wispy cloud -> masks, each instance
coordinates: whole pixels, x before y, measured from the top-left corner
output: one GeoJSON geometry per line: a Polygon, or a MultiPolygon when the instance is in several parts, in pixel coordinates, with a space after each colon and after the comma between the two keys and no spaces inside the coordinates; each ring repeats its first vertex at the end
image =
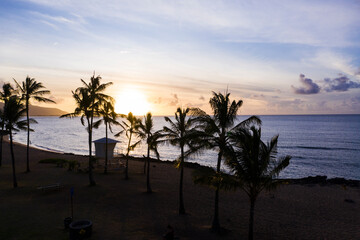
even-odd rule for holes
{"type": "Polygon", "coordinates": [[[345,4],[341,1],[326,2],[326,8],[323,1],[287,1],[283,0],[273,1],[227,1],[215,0],[210,3],[204,0],[168,1],[164,0],[152,1],[131,0],[117,1],[113,0],[103,1],[93,1],[89,2],[84,0],[72,1],[59,1],[29,0],[30,2],[64,11],[77,13],[85,18],[112,19],[138,24],[150,24],[164,27],[162,22],[167,21],[169,27],[174,27],[184,29],[203,29],[217,35],[219,40],[223,41],[246,42],[272,42],[306,44],[318,46],[360,46],[358,42],[353,40],[353,36],[360,27],[360,18],[358,12],[360,2],[350,1],[345,4]]]}
{"type": "Polygon", "coordinates": [[[320,92],[320,87],[311,79],[307,78],[306,79],[304,74],[300,74],[300,75],[299,79],[303,86],[304,87],[297,87],[291,86],[293,90],[296,94],[316,94],[320,92]]]}
{"type": "Polygon", "coordinates": [[[350,75],[355,75],[357,71],[359,68],[354,63],[354,57],[348,54],[341,53],[337,51],[331,50],[321,50],[317,51],[314,57],[310,59],[306,59],[305,61],[307,61],[311,63],[337,72],[341,72],[350,75]]]}
{"type": "Polygon", "coordinates": [[[58,16],[46,14],[40,12],[34,11],[29,11],[29,14],[39,21],[52,27],[58,31],[60,27],[65,26],[69,27],[75,30],[78,29],[83,29],[83,27],[86,23],[85,19],[82,17],[78,15],[74,14],[70,14],[69,16],[65,16],[57,15],[58,16]]]}

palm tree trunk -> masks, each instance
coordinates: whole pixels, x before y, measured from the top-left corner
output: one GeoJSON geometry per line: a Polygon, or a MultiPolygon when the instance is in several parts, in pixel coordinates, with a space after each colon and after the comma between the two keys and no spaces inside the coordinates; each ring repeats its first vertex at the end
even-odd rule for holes
{"type": "Polygon", "coordinates": [[[147,159],[148,158],[144,159],[144,163],[143,172],[145,175],[146,171],[147,159]]]}
{"type": "Polygon", "coordinates": [[[106,139],[105,154],[105,165],[104,174],[107,174],[108,158],[108,137],[107,126],[107,122],[105,122],[106,132],[106,139]]]}
{"type": "Polygon", "coordinates": [[[128,180],[129,179],[128,174],[128,158],[130,150],[131,139],[132,137],[132,132],[130,132],[129,140],[128,145],[126,157],[126,161],[125,172],[125,180],[128,180]]]}
{"type": "Polygon", "coordinates": [[[150,148],[148,144],[147,155],[147,159],[146,157],[147,163],[147,177],[146,175],[147,179],[147,193],[151,193],[152,191],[150,184],[150,148]]]}
{"type": "Polygon", "coordinates": [[[29,117],[29,101],[27,97],[26,99],[26,109],[27,125],[27,154],[26,171],[27,173],[30,172],[29,161],[29,150],[30,138],[30,134],[29,117]]]}
{"type": "MultiPolygon", "coordinates": [[[[215,196],[214,211],[214,218],[213,220],[211,229],[215,230],[216,231],[220,230],[219,215],[219,185],[218,185],[215,192],[215,196]]],[[[222,151],[220,151],[218,155],[217,169],[217,173],[221,172],[220,171],[222,155],[222,151]]]]}
{"type": "Polygon", "coordinates": [[[88,135],[89,145],[89,178],[90,186],[95,186],[96,184],[95,180],[94,182],[93,173],[92,154],[92,118],[90,124],[88,119],[88,129],[89,137],[88,135]]]}
{"type": "Polygon", "coordinates": [[[0,142],[0,168],[2,165],[2,152],[3,138],[4,134],[3,136],[4,130],[4,124],[5,124],[3,120],[2,123],[2,127],[0,137],[1,137],[0,142]]]}
{"type": "Polygon", "coordinates": [[[183,197],[183,174],[184,156],[184,148],[185,147],[181,146],[181,154],[180,171],[180,178],[179,195],[180,200],[179,209],[179,214],[185,214],[184,202],[183,197]]]}
{"type": "Polygon", "coordinates": [[[12,161],[13,178],[13,187],[16,188],[18,186],[16,178],[15,165],[15,160],[13,146],[12,132],[10,128],[9,132],[10,138],[10,146],[12,161]]]}
{"type": "Polygon", "coordinates": [[[248,238],[249,240],[253,240],[253,232],[254,216],[254,212],[255,202],[255,198],[251,198],[250,201],[250,209],[249,226],[249,233],[248,238]]]}

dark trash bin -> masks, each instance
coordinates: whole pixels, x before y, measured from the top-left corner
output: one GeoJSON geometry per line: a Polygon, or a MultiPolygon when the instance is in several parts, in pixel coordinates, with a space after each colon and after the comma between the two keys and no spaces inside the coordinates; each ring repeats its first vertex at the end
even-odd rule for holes
{"type": "Polygon", "coordinates": [[[70,240],[78,240],[85,239],[91,237],[92,231],[92,225],[93,225],[92,221],[88,220],[80,220],[72,222],[69,226],[69,232],[70,240]]]}

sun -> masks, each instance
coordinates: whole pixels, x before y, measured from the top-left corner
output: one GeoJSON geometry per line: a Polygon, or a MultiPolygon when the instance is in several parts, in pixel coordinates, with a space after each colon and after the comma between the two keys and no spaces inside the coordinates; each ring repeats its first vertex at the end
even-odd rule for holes
{"type": "Polygon", "coordinates": [[[133,87],[127,87],[116,97],[115,110],[116,112],[122,114],[127,114],[131,112],[135,115],[140,116],[144,115],[151,110],[149,102],[146,100],[146,96],[142,92],[137,89],[133,87]]]}

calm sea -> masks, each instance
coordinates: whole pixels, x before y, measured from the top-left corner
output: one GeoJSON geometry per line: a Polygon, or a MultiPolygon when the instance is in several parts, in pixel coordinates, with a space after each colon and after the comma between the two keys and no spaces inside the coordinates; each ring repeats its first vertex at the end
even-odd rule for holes
{"type": "MultiPolygon", "coordinates": [[[[319,175],[326,175],[329,177],[341,177],[360,180],[360,115],[295,115],[283,116],[260,116],[263,122],[262,129],[262,140],[268,142],[272,136],[279,134],[278,146],[278,156],[291,155],[292,157],[290,164],[279,177],[288,178],[296,178],[319,175]]],[[[69,119],[61,119],[57,117],[34,117],[39,122],[31,127],[36,131],[31,133],[31,146],[54,151],[86,155],[88,152],[87,133],[84,126],[81,125],[79,118],[69,119]]],[[[204,165],[216,167],[217,153],[212,151],[207,151],[199,155],[187,160],[204,165]]],[[[160,156],[161,160],[173,160],[177,158],[180,152],[179,149],[169,145],[164,145],[159,147],[160,156]]],[[[126,141],[125,136],[116,139],[122,141],[116,145],[115,152],[120,153],[124,153],[126,148],[126,141]]],[[[161,129],[166,123],[163,117],[154,117],[155,129],[161,129]]],[[[95,130],[93,138],[95,140],[105,136],[105,129],[103,124],[99,129],[95,130]]],[[[142,156],[146,154],[146,146],[144,143],[131,154],[137,156],[142,156]]],[[[26,143],[26,132],[20,132],[13,137],[17,142],[26,143]]],[[[120,128],[114,128],[114,133],[110,133],[109,137],[114,138],[114,134],[118,132],[120,128]]],[[[241,116],[237,119],[241,122],[248,116],[241,116]]]]}

